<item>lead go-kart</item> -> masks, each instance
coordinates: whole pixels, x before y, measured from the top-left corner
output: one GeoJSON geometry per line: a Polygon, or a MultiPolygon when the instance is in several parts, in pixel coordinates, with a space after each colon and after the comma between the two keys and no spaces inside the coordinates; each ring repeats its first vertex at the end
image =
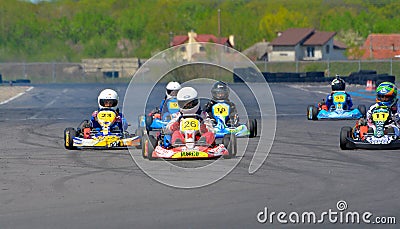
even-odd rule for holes
{"type": "Polygon", "coordinates": [[[166,134],[162,131],[158,133],[156,137],[146,132],[145,131],[141,139],[142,143],[142,154],[143,158],[148,158],[150,161],[158,158],[169,159],[208,159],[222,157],[227,158],[231,158],[235,156],[237,152],[237,143],[236,136],[233,134],[225,135],[222,140],[222,143],[218,144],[214,141],[211,145],[202,140],[202,138],[198,139],[200,127],[201,118],[198,116],[182,116],[180,119],[180,130],[184,137],[184,142],[176,141],[175,144],[171,144],[171,135],[166,134]]]}
{"type": "Polygon", "coordinates": [[[341,128],[340,137],[340,148],[343,150],[349,150],[358,148],[369,149],[389,149],[400,148],[400,141],[393,126],[391,125],[393,121],[392,118],[392,114],[389,108],[385,106],[381,106],[375,108],[372,113],[372,122],[373,124],[370,128],[363,119],[357,121],[356,125],[352,128],[347,126],[341,128]]]}
{"type": "Polygon", "coordinates": [[[105,149],[123,149],[129,147],[140,147],[140,137],[130,134],[126,131],[119,130],[118,128],[112,129],[111,127],[114,123],[116,119],[116,113],[111,110],[100,110],[97,115],[97,120],[101,127],[102,128],[91,128],[88,120],[84,120],[78,127],[77,129],[69,127],[64,130],[64,144],[65,148],[71,150],[84,148],[105,149]]]}
{"type": "Polygon", "coordinates": [[[365,105],[359,105],[358,108],[352,109],[347,109],[346,102],[347,96],[345,92],[336,92],[332,95],[333,99],[333,105],[329,109],[326,105],[319,103],[318,106],[312,105],[307,106],[307,120],[319,120],[326,119],[324,120],[330,119],[334,120],[343,119],[358,119],[366,116],[366,109],[365,105]]]}
{"type": "Polygon", "coordinates": [[[256,137],[257,133],[257,119],[249,119],[246,124],[241,124],[237,122],[238,118],[236,114],[234,119],[228,123],[227,122],[230,112],[230,106],[226,103],[222,102],[218,102],[212,106],[212,115],[215,120],[214,129],[216,139],[217,138],[222,138],[226,135],[233,134],[237,137],[247,137],[251,138],[256,137]]]}

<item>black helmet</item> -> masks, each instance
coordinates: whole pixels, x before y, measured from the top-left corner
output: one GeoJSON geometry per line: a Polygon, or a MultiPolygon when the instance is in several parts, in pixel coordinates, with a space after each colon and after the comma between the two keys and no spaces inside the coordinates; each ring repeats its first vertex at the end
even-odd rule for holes
{"type": "Polygon", "coordinates": [[[332,92],[333,91],[344,91],[345,89],[345,81],[338,76],[336,76],[336,77],[331,83],[332,92]]]}
{"type": "Polygon", "coordinates": [[[227,100],[229,97],[229,93],[230,91],[226,83],[225,83],[221,81],[217,81],[213,86],[211,90],[211,92],[213,99],[218,100],[227,100]]]}

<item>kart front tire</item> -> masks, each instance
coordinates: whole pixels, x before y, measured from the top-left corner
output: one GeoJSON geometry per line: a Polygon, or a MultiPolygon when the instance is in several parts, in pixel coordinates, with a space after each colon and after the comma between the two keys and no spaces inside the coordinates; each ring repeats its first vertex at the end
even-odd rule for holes
{"type": "Polygon", "coordinates": [[[317,120],[318,110],[314,105],[309,105],[307,108],[307,119],[310,120],[317,120]]]}
{"type": "Polygon", "coordinates": [[[64,130],[64,147],[69,150],[73,150],[77,148],[73,146],[73,138],[77,136],[77,133],[75,129],[70,127],[64,130]]]}
{"type": "Polygon", "coordinates": [[[236,135],[232,134],[228,134],[223,137],[223,144],[226,148],[228,151],[228,155],[223,155],[225,156],[223,157],[228,159],[236,156],[237,152],[237,140],[236,135]]]}
{"type": "Polygon", "coordinates": [[[348,126],[346,126],[341,128],[340,137],[340,148],[343,150],[347,150],[351,149],[351,148],[347,146],[348,141],[347,138],[348,137],[352,136],[351,135],[352,128],[348,126]]]}

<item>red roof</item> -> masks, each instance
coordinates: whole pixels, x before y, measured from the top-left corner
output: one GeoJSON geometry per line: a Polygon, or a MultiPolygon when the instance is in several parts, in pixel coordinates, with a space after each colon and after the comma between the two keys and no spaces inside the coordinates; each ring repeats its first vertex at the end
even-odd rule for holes
{"type": "Polygon", "coordinates": [[[294,46],[305,40],[305,39],[309,37],[313,34],[315,30],[310,28],[290,28],[282,32],[280,36],[273,40],[270,44],[270,45],[279,46],[294,46]]]}
{"type": "Polygon", "coordinates": [[[184,43],[188,40],[188,36],[182,35],[177,35],[179,36],[174,36],[172,42],[172,46],[174,46],[179,45],[184,43]]]}
{"type": "Polygon", "coordinates": [[[327,43],[330,39],[336,35],[336,32],[329,32],[315,31],[310,38],[307,39],[303,44],[304,46],[311,45],[321,46],[327,43]]]}
{"type": "Polygon", "coordinates": [[[365,50],[364,55],[360,58],[363,59],[388,59],[392,58],[397,55],[400,55],[400,34],[370,34],[361,49],[365,50]],[[372,54],[371,52],[372,49],[372,54]]]}

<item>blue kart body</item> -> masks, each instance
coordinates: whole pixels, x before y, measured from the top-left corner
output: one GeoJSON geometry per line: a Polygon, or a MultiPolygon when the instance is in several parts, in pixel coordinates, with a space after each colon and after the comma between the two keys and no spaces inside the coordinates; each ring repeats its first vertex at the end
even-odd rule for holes
{"type": "MultiPolygon", "coordinates": [[[[333,99],[333,105],[327,110],[322,109],[318,111],[318,113],[316,117],[317,120],[324,119],[358,119],[366,115],[362,113],[358,108],[352,109],[350,110],[346,109],[346,102],[347,96],[345,92],[336,92],[332,95],[333,99]]],[[[308,116],[309,119],[316,119],[312,117],[313,116],[312,107],[309,107],[308,116]]]]}
{"type": "Polygon", "coordinates": [[[149,130],[160,130],[164,128],[168,123],[171,119],[171,115],[176,113],[179,112],[179,109],[176,98],[174,98],[166,101],[164,104],[161,115],[161,118],[152,118],[151,124],[150,125],[146,125],[146,118],[150,118],[145,116],[144,115],[139,117],[139,127],[145,127],[149,130]]]}
{"type": "Polygon", "coordinates": [[[226,122],[229,116],[230,112],[230,107],[227,103],[221,102],[218,103],[214,104],[212,108],[212,114],[216,121],[216,125],[215,123],[214,128],[215,137],[218,138],[223,138],[225,135],[230,134],[235,134],[237,138],[238,137],[248,137],[251,133],[248,127],[244,124],[240,124],[233,126],[227,125],[227,123],[226,122]]]}

